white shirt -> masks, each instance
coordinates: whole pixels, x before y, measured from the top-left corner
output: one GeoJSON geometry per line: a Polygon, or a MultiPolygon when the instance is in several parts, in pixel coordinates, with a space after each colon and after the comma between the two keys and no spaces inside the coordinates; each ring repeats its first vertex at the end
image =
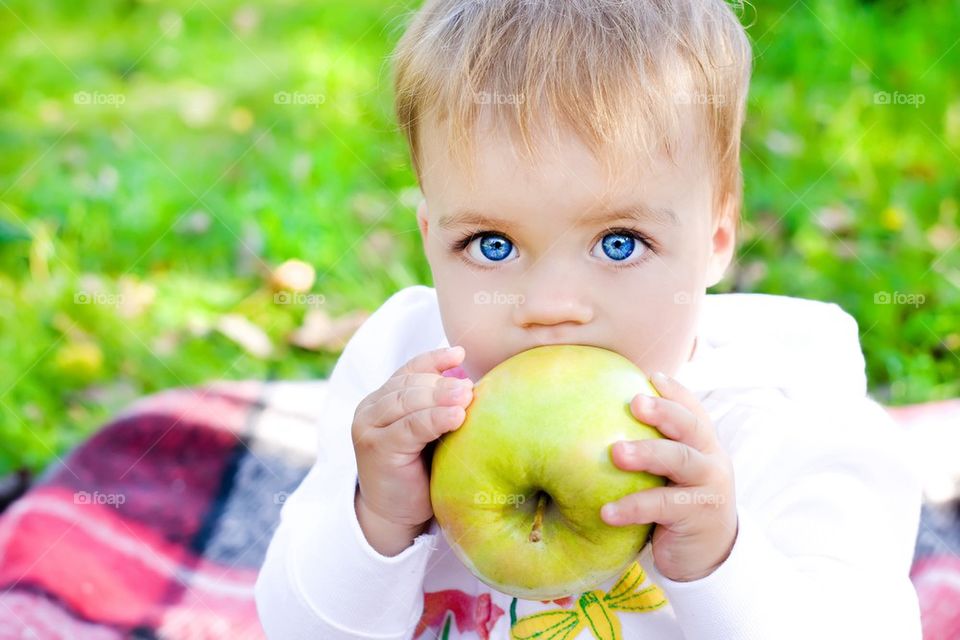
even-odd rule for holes
{"type": "MultiPolygon", "coordinates": [[[[648,544],[638,558],[650,608],[642,611],[610,609],[620,629],[609,634],[592,631],[575,597],[568,603],[516,600],[481,583],[454,556],[435,522],[398,556],[383,557],[366,542],[353,507],[358,472],[350,432],[355,407],[415,355],[447,345],[434,288],[413,285],[392,295],[353,335],[330,375],[320,429],[318,458],[298,489],[286,500],[255,589],[258,611],[268,638],[282,640],[397,639],[441,637],[434,625],[413,636],[425,607],[434,615],[438,606],[460,610],[448,630],[448,638],[511,638],[511,618],[525,622],[514,631],[518,636],[536,626],[527,616],[552,610],[555,619],[579,620],[576,634],[544,633],[540,639],[593,638],[679,640],[881,639],[920,640],[918,601],[909,576],[919,519],[921,491],[917,467],[902,431],[868,395],[856,321],[834,304],[760,294],[707,295],[703,307],[694,354],[675,377],[700,397],[734,466],[739,532],[729,557],[709,576],[690,582],[675,582],[658,573],[648,544]],[[470,620],[479,607],[492,627],[471,630],[470,620]]],[[[613,579],[597,588],[612,598],[613,579]]]]}

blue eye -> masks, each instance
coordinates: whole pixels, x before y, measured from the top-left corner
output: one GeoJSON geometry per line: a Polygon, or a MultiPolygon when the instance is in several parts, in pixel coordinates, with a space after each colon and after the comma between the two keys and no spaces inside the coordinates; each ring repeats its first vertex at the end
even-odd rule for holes
{"type": "Polygon", "coordinates": [[[513,245],[511,241],[502,236],[494,234],[486,234],[479,237],[479,247],[483,257],[489,260],[497,262],[502,261],[512,253],[513,245]]]}
{"type": "Polygon", "coordinates": [[[601,240],[601,245],[606,256],[615,261],[621,261],[625,260],[631,256],[635,249],[636,241],[634,237],[620,232],[606,234],[601,240]]]}
{"type": "MultiPolygon", "coordinates": [[[[513,242],[502,234],[490,231],[477,231],[461,237],[450,244],[450,252],[460,257],[469,265],[481,268],[488,267],[493,263],[504,263],[508,258],[517,259],[516,248],[513,242]]],[[[599,240],[595,242],[591,255],[612,261],[617,268],[625,267],[640,266],[649,255],[657,252],[651,241],[639,232],[626,228],[607,229],[607,233],[599,240]],[[602,247],[603,255],[597,253],[602,247]]]]}

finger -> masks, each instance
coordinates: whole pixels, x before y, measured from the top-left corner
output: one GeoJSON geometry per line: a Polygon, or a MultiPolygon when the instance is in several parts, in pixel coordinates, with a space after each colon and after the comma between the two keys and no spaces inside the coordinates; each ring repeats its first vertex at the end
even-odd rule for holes
{"type": "Polygon", "coordinates": [[[363,423],[376,427],[385,427],[412,413],[438,406],[468,406],[472,398],[472,390],[469,386],[462,384],[437,384],[433,386],[403,387],[377,396],[376,400],[358,409],[357,416],[363,423]]]}
{"type": "MultiPolygon", "coordinates": [[[[643,394],[637,394],[631,403],[631,410],[638,420],[656,427],[666,437],[686,444],[700,451],[713,452],[718,445],[717,438],[708,414],[703,410],[695,396],[678,400],[665,394],[661,397],[653,397],[643,394]]],[[[680,386],[683,392],[690,392],[680,386]]],[[[668,383],[663,383],[665,388],[668,383]]]]}
{"type": "Polygon", "coordinates": [[[382,431],[383,435],[390,441],[390,449],[400,452],[409,453],[418,453],[423,450],[426,445],[448,432],[456,429],[462,424],[465,418],[465,409],[460,406],[445,406],[425,409],[408,414],[382,431]]]}
{"type": "Polygon", "coordinates": [[[653,374],[651,380],[654,385],[663,398],[676,402],[683,406],[696,416],[702,424],[710,424],[711,420],[709,415],[704,408],[699,399],[692,391],[688,389],[675,379],[660,372],[653,374]]]}
{"type": "Polygon", "coordinates": [[[629,494],[618,500],[605,504],[601,509],[601,517],[608,525],[617,526],[654,523],[669,526],[691,513],[695,502],[693,489],[668,486],[655,488],[629,494]]]}
{"type": "Polygon", "coordinates": [[[710,461],[704,454],[685,444],[667,439],[661,440],[654,439],[637,441],[622,441],[614,443],[611,454],[614,462],[619,468],[628,471],[643,471],[668,478],[678,485],[692,486],[704,484],[710,478],[710,461]]]}
{"type": "Polygon", "coordinates": [[[419,354],[413,358],[397,370],[392,377],[410,373],[434,373],[439,375],[445,370],[459,365],[465,357],[465,351],[463,347],[458,345],[453,347],[437,349],[419,354]]]}
{"type": "Polygon", "coordinates": [[[384,394],[404,388],[409,387],[431,387],[438,386],[451,389],[456,388],[460,385],[472,386],[472,381],[468,378],[463,379],[447,377],[433,373],[408,373],[396,375],[390,378],[379,390],[384,394]]]}

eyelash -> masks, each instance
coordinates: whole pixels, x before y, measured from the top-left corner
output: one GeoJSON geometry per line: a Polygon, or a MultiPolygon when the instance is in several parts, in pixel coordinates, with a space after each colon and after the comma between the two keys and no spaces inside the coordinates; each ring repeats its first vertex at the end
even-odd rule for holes
{"type": "MultiPolygon", "coordinates": [[[[640,258],[627,264],[612,263],[613,269],[622,270],[639,266],[646,262],[651,256],[660,253],[654,241],[638,230],[626,227],[605,228],[602,234],[595,238],[593,244],[608,234],[620,234],[630,237],[644,245],[648,251],[640,258]]],[[[480,230],[465,235],[451,243],[450,250],[469,266],[484,270],[491,270],[497,267],[482,265],[470,260],[464,255],[464,251],[475,239],[488,235],[496,235],[507,239],[514,244],[506,234],[490,230],[480,230]]]]}

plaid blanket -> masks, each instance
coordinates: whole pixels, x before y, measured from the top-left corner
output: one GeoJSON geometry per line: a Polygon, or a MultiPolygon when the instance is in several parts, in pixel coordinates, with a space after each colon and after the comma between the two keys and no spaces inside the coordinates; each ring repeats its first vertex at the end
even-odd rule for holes
{"type": "MultiPolygon", "coordinates": [[[[165,638],[187,640],[264,638],[253,602],[253,586],[285,497],[298,485],[315,457],[319,424],[316,412],[326,384],[321,381],[309,383],[222,383],[195,389],[176,389],[142,399],[45,472],[31,489],[0,515],[0,638],[104,640],[165,638]]],[[[925,640],[960,638],[960,518],[955,508],[925,507],[913,576],[923,607],[925,640]]],[[[419,638],[435,638],[439,631],[436,607],[426,605],[419,638]]]]}
{"type": "Polygon", "coordinates": [[[307,410],[325,389],[322,382],[303,387],[249,383],[226,384],[161,393],[138,402],[45,473],[27,494],[12,504],[0,518],[0,638],[108,640],[123,638],[244,639],[263,638],[253,599],[253,586],[286,495],[298,485],[312,462],[317,434],[315,417],[307,410]]]}

